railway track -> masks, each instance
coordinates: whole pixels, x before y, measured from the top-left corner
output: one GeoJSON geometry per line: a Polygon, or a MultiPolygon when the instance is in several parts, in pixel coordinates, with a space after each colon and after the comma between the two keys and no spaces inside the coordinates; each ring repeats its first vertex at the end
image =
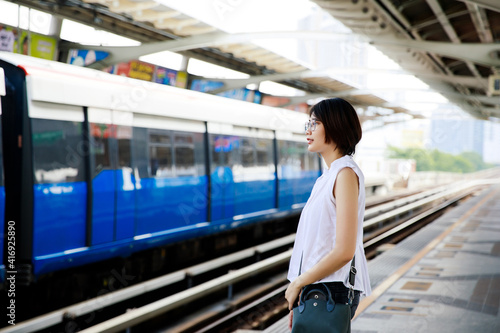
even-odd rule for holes
{"type": "MultiPolygon", "coordinates": [[[[132,332],[231,332],[238,328],[251,329],[263,329],[288,312],[283,296],[287,283],[285,275],[295,235],[285,237],[194,266],[133,286],[32,319],[9,328],[3,328],[0,332],[66,332],[80,330],[84,333],[125,331],[132,332]],[[228,273],[213,278],[211,272],[224,270],[228,273]]],[[[464,182],[453,187],[445,187],[407,196],[368,208],[364,224],[365,234],[365,250],[368,256],[374,256],[380,246],[388,242],[396,242],[441,214],[446,208],[456,204],[482,187],[489,184],[491,180],[464,182]]]]}

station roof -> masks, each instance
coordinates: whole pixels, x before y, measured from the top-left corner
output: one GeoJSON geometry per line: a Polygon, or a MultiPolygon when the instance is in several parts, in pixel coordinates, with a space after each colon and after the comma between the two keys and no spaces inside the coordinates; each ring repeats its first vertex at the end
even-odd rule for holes
{"type": "MultiPolygon", "coordinates": [[[[493,95],[489,78],[500,73],[500,2],[496,0],[311,0],[356,33],[362,36],[407,71],[412,73],[465,111],[478,118],[500,117],[500,97],[493,95]]],[[[223,89],[231,89],[266,80],[278,82],[309,92],[306,96],[298,96],[291,99],[290,104],[320,97],[343,97],[355,105],[374,106],[390,109],[395,113],[406,113],[418,118],[412,111],[389,102],[370,91],[357,89],[347,83],[334,79],[325,73],[309,70],[300,64],[252,43],[252,38],[259,38],[259,33],[228,34],[207,23],[165,5],[158,0],[18,0],[17,3],[48,12],[140,41],[142,46],[125,48],[101,47],[101,49],[111,52],[111,56],[93,66],[97,68],[134,59],[146,54],[167,50],[179,53],[250,74],[250,79],[225,79],[223,89]]],[[[273,36],[287,38],[294,37],[307,38],[307,32],[294,32],[273,36]]],[[[71,43],[62,43],[61,47],[71,48],[82,47],[71,43]]]]}

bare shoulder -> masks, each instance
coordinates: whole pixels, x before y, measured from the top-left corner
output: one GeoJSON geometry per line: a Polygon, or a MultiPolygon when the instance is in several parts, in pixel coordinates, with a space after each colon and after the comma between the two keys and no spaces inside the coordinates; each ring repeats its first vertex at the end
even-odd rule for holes
{"type": "Polygon", "coordinates": [[[355,182],[353,183],[358,183],[358,177],[356,173],[353,169],[349,167],[344,167],[346,168],[341,169],[338,174],[337,177],[337,182],[343,182],[350,183],[355,182]]]}
{"type": "Polygon", "coordinates": [[[352,192],[353,195],[357,196],[358,189],[359,185],[359,181],[358,177],[356,173],[353,169],[349,167],[345,167],[339,171],[333,190],[333,194],[336,199],[338,193],[340,192],[344,193],[348,192],[352,192]]]}

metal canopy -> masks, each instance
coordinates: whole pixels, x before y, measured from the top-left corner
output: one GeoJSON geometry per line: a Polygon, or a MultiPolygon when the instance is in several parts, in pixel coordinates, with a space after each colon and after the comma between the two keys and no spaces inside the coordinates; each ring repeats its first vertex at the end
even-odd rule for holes
{"type": "Polygon", "coordinates": [[[357,33],[366,37],[385,54],[400,64],[403,68],[407,68],[418,77],[475,117],[484,118],[491,116],[499,117],[500,97],[489,97],[488,76],[500,73],[500,1],[496,0],[319,0],[313,0],[326,11],[357,33]],[[401,49],[407,50],[402,54],[401,49]]]}
{"type": "MultiPolygon", "coordinates": [[[[435,90],[442,93],[451,101],[477,118],[500,117],[500,97],[489,96],[488,76],[500,73],[500,2],[496,0],[313,0],[327,12],[358,34],[362,35],[372,44],[398,63],[408,72],[414,74],[435,90]]],[[[375,106],[392,109],[396,113],[402,112],[412,114],[410,110],[392,104],[377,96],[375,92],[357,90],[348,84],[333,79],[325,72],[308,70],[303,66],[252,43],[257,34],[227,34],[205,23],[151,0],[20,0],[15,2],[141,41],[141,47],[125,48],[102,48],[113,54],[100,64],[94,64],[96,68],[118,62],[136,59],[142,55],[165,50],[173,51],[250,74],[251,78],[243,80],[224,80],[225,86],[217,91],[232,89],[267,80],[279,82],[309,92],[306,96],[293,98],[288,104],[313,98],[341,96],[356,105],[375,106]]],[[[318,39],[337,38],[324,33],[294,32],[293,38],[318,39]]],[[[267,33],[266,37],[283,38],[290,37],[290,33],[267,33]]],[[[83,47],[69,43],[61,43],[62,48],[83,47]]]]}

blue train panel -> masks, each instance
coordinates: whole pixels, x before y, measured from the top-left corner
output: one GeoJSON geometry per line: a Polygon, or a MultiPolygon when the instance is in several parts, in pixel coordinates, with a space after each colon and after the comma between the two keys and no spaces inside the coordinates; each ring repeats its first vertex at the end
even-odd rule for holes
{"type": "Polygon", "coordinates": [[[235,215],[240,215],[276,208],[275,204],[276,186],[275,179],[270,180],[252,181],[235,183],[235,192],[234,211],[235,215]]]}
{"type": "Polygon", "coordinates": [[[86,224],[86,201],[87,191],[85,182],[73,182],[75,183],[53,184],[39,184],[34,186],[34,229],[33,231],[35,235],[33,253],[34,256],[48,255],[85,246],[86,224]]]}
{"type": "Polygon", "coordinates": [[[207,221],[207,176],[199,176],[197,177],[159,178],[151,178],[141,179],[141,188],[136,191],[136,235],[151,233],[172,229],[180,228],[207,221]]]}
{"type": "Polygon", "coordinates": [[[296,178],[285,178],[279,180],[279,205],[280,209],[286,209],[292,207],[292,205],[300,203],[305,203],[309,196],[313,186],[318,176],[318,170],[311,170],[309,171],[301,171],[301,176],[296,178]]]}
{"type": "Polygon", "coordinates": [[[100,244],[122,239],[133,238],[135,227],[134,217],[135,209],[135,178],[128,168],[116,170],[103,170],[92,181],[93,196],[92,223],[92,245],[100,244]]]}
{"type": "Polygon", "coordinates": [[[115,179],[114,170],[102,170],[92,181],[92,190],[93,194],[92,205],[92,245],[100,244],[113,241],[114,239],[115,202],[115,179]]]}
{"type": "MultiPolygon", "coordinates": [[[[117,240],[88,247],[78,246],[84,242],[83,236],[79,241],[65,247],[50,248],[42,254],[40,250],[35,258],[34,274],[38,275],[56,270],[122,256],[127,256],[135,252],[170,243],[218,232],[229,227],[236,227],[251,223],[256,223],[264,218],[271,218],[273,213],[269,208],[273,208],[274,198],[271,194],[274,190],[273,181],[262,181],[234,183],[233,190],[238,186],[242,186],[238,195],[266,196],[271,200],[263,201],[257,200],[249,210],[244,207],[245,201],[240,202],[239,213],[249,215],[238,219],[237,223],[233,223],[233,216],[225,221],[219,220],[212,223],[206,222],[207,186],[206,176],[199,177],[159,178],[149,178],[141,179],[140,185],[135,192],[136,208],[136,228],[134,240],[126,239],[117,240]],[[266,213],[254,215],[255,211],[267,211],[266,213]],[[258,192],[250,194],[251,190],[258,192]],[[249,185],[247,189],[242,188],[249,185]]],[[[301,194],[297,192],[301,189],[310,191],[317,172],[313,171],[307,173],[314,174],[309,181],[291,180],[283,181],[284,186],[280,192],[286,192],[286,185],[294,194],[286,198],[305,198],[295,203],[304,202],[307,198],[307,193],[301,194]]],[[[84,235],[84,222],[72,227],[83,231],[79,234],[84,235]]],[[[298,210],[288,208],[279,209],[291,213],[298,210]]],[[[69,233],[67,229],[59,230],[57,234],[69,233]]],[[[84,200],[86,192],[82,191],[80,199],[84,200]]],[[[233,203],[233,208],[236,201],[226,201],[233,203]]],[[[39,233],[39,235],[47,236],[47,234],[39,233]]],[[[117,230],[120,224],[118,219],[117,230]]],[[[82,221],[84,216],[82,211],[82,221]]]]}
{"type": "Polygon", "coordinates": [[[116,182],[116,215],[115,240],[127,239],[135,237],[135,202],[136,198],[135,189],[135,185],[136,181],[131,168],[124,168],[119,170],[115,170],[116,182]]]}
{"type": "Polygon", "coordinates": [[[235,185],[233,181],[233,175],[230,167],[216,167],[211,176],[211,202],[212,206],[211,213],[211,221],[219,221],[232,219],[235,214],[234,211],[234,201],[235,185]]]}

